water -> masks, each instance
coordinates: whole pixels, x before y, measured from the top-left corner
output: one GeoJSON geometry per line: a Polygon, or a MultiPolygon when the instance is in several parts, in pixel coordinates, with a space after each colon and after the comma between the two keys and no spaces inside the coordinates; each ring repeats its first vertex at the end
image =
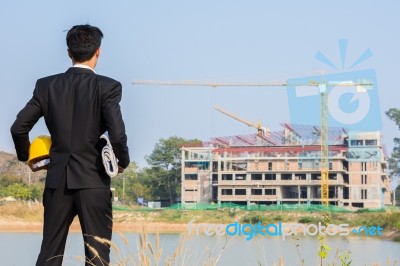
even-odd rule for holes
{"type": "MultiPolygon", "coordinates": [[[[284,258],[284,266],[300,265],[300,260],[304,258],[306,266],[319,265],[317,253],[319,243],[317,237],[302,237],[298,240],[262,237],[256,237],[249,241],[242,237],[234,237],[216,236],[212,237],[191,235],[190,239],[182,238],[181,234],[160,234],[159,250],[162,249],[161,261],[160,265],[164,265],[165,260],[169,258],[176,262],[174,265],[202,265],[209,258],[219,261],[216,265],[272,265],[277,264],[280,256],[284,258]],[[182,242],[182,250],[178,259],[174,260],[173,255],[178,248],[180,242],[182,242]]],[[[352,237],[347,239],[336,237],[326,237],[326,243],[332,248],[324,266],[334,262],[341,266],[340,260],[335,258],[335,253],[343,254],[347,250],[351,251],[352,265],[388,265],[388,258],[393,266],[397,259],[396,265],[400,265],[400,243],[369,237],[352,237]]],[[[0,266],[24,266],[34,265],[38,254],[42,237],[40,233],[0,233],[0,266]]],[[[138,234],[132,233],[123,233],[122,237],[118,234],[114,234],[113,241],[117,246],[120,253],[112,252],[112,262],[128,261],[127,265],[137,265],[138,243],[138,234]],[[124,237],[128,241],[126,244],[124,237]]],[[[80,233],[70,233],[67,243],[64,261],[64,265],[83,265],[83,241],[80,233]]],[[[155,234],[148,234],[148,238],[155,251],[155,234]]]]}

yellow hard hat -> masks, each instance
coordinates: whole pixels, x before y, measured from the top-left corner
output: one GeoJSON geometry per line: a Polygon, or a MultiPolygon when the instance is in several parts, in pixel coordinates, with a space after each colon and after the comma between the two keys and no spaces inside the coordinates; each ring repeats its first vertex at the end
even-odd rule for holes
{"type": "Polygon", "coordinates": [[[34,139],[30,145],[29,149],[29,153],[28,164],[32,164],[40,160],[45,159],[50,157],[50,149],[52,144],[51,137],[49,136],[42,135],[34,139]]]}

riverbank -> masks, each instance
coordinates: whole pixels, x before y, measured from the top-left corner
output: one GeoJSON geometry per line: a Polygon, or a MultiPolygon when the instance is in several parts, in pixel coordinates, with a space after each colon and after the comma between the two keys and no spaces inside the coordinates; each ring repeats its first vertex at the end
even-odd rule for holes
{"type": "MultiPolygon", "coordinates": [[[[170,233],[187,232],[189,221],[195,221],[192,223],[225,224],[229,224],[237,221],[240,223],[256,224],[260,222],[264,225],[273,223],[276,224],[280,222],[285,223],[316,224],[320,223],[343,224],[349,224],[349,227],[367,226],[366,227],[380,226],[384,228],[383,233],[385,238],[400,241],[400,211],[389,209],[383,212],[357,213],[333,213],[289,211],[248,211],[231,209],[211,210],[170,210],[166,209],[158,210],[152,210],[137,208],[131,208],[127,210],[114,210],[113,215],[113,227],[115,232],[135,232],[140,233],[144,231],[151,233],[170,233]]],[[[13,202],[0,204],[0,232],[42,232],[43,214],[43,206],[39,203],[35,203],[13,202]]],[[[73,232],[80,232],[79,220],[76,217],[69,229],[73,232]]]]}
{"type": "MultiPolygon", "coordinates": [[[[129,232],[140,233],[144,231],[151,233],[178,233],[187,231],[187,224],[167,223],[143,223],[133,222],[131,223],[125,222],[121,223],[113,223],[113,230],[116,232],[129,232]]],[[[43,222],[23,221],[19,221],[0,218],[0,233],[42,233],[43,222]]],[[[81,232],[79,221],[76,217],[70,227],[70,232],[81,232]]]]}
{"type": "MultiPolygon", "coordinates": [[[[176,223],[154,222],[128,222],[118,222],[113,224],[113,231],[119,233],[141,233],[145,232],[150,233],[160,233],[164,234],[173,233],[183,233],[188,232],[188,224],[176,223]]],[[[19,221],[0,218],[0,233],[42,233],[43,222],[19,221]]],[[[380,238],[399,242],[400,236],[400,232],[393,230],[384,230],[383,234],[380,238]]],[[[78,218],[75,218],[70,228],[70,232],[81,232],[81,230],[78,218]]],[[[193,224],[194,229],[190,232],[195,235],[196,229],[199,225],[193,224]]],[[[302,234],[302,232],[300,231],[297,233],[302,234]]]]}
{"type": "MultiPolygon", "coordinates": [[[[42,233],[43,225],[43,208],[41,204],[35,203],[29,203],[13,202],[0,205],[0,232],[42,233]]],[[[140,210],[136,211],[113,211],[113,227],[114,231],[129,232],[135,232],[139,233],[145,230],[148,232],[159,232],[165,233],[182,232],[187,230],[187,225],[181,221],[168,222],[161,219],[157,219],[158,215],[153,215],[148,212],[144,214],[140,210]]],[[[78,217],[75,217],[70,227],[70,232],[80,232],[81,230],[78,217]]]]}

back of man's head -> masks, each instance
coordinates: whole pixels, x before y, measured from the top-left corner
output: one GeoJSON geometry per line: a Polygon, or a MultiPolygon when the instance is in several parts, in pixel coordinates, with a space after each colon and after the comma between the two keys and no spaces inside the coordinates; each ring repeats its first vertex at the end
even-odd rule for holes
{"type": "Polygon", "coordinates": [[[99,28],[87,24],[85,25],[77,25],[72,27],[67,33],[66,40],[69,52],[70,55],[75,62],[84,62],[92,58],[101,44],[101,41],[103,37],[103,34],[99,28]]]}

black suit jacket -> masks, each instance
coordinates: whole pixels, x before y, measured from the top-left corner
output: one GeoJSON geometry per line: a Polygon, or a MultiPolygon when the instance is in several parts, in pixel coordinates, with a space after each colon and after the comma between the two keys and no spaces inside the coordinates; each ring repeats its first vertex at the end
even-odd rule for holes
{"type": "Polygon", "coordinates": [[[27,161],[29,153],[29,132],[42,115],[52,138],[50,156],[51,162],[47,171],[46,188],[57,188],[60,180],[66,173],[67,185],[70,189],[92,188],[107,188],[110,184],[110,180],[103,167],[101,157],[101,150],[106,142],[99,137],[108,130],[110,140],[121,167],[126,168],[129,163],[129,157],[126,134],[119,103],[121,99],[122,87],[119,82],[110,78],[96,74],[90,69],[71,67],[64,73],[43,78],[38,80],[32,98],[20,112],[11,128],[11,132],[19,161],[27,161]]]}

